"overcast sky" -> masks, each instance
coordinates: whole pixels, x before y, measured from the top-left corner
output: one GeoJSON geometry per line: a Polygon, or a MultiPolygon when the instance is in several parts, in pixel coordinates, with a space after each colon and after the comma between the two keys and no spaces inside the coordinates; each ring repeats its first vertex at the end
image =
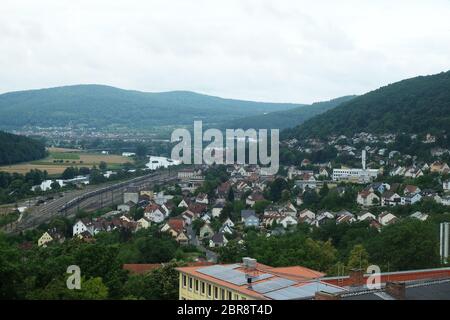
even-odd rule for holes
{"type": "Polygon", "coordinates": [[[150,91],[188,90],[225,97],[264,101],[280,101],[306,103],[328,99],[349,94],[360,94],[408,77],[450,70],[450,1],[446,0],[376,0],[305,1],[299,0],[178,0],[1,0],[0,15],[0,92],[85,83],[107,84],[123,88],[150,91]]]}

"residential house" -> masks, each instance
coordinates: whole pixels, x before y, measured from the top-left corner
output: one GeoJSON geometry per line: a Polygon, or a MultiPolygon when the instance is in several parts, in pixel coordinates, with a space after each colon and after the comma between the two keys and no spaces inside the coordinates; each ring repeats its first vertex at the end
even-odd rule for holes
{"type": "Polygon", "coordinates": [[[241,210],[241,221],[244,222],[247,217],[252,216],[250,215],[256,216],[255,210],[241,210]]]}
{"type": "Polygon", "coordinates": [[[406,185],[404,189],[404,193],[405,195],[408,194],[416,194],[421,192],[421,189],[419,187],[412,185],[406,185]]]}
{"type": "Polygon", "coordinates": [[[295,206],[290,202],[288,202],[280,209],[280,213],[291,216],[295,218],[297,215],[297,210],[295,206]]]}
{"type": "Polygon", "coordinates": [[[225,205],[222,203],[218,203],[214,205],[211,212],[212,213],[212,217],[218,217],[220,216],[225,205]]]}
{"type": "Polygon", "coordinates": [[[171,218],[165,223],[161,229],[161,232],[166,232],[170,234],[173,238],[177,238],[178,235],[184,231],[185,223],[183,219],[179,217],[175,217],[177,218],[171,218]]]}
{"type": "Polygon", "coordinates": [[[323,212],[319,212],[316,216],[315,223],[317,227],[327,222],[335,219],[335,218],[334,214],[328,211],[321,211],[323,212]]]}
{"type": "Polygon", "coordinates": [[[55,241],[61,243],[63,242],[65,238],[63,234],[59,232],[54,228],[49,230],[48,231],[43,233],[42,235],[38,240],[38,246],[42,247],[46,247],[48,243],[55,241]]]}
{"type": "Polygon", "coordinates": [[[289,215],[288,215],[281,219],[279,223],[285,228],[288,228],[290,226],[297,225],[298,222],[297,221],[293,216],[289,215]]]}
{"type": "Polygon", "coordinates": [[[162,207],[154,203],[152,203],[144,209],[144,216],[150,220],[155,223],[160,223],[165,220],[166,214],[165,210],[161,208],[162,207]]]}
{"type": "Polygon", "coordinates": [[[219,233],[228,234],[233,234],[233,230],[230,226],[226,225],[222,225],[220,229],[219,228],[219,233]]]}
{"type": "Polygon", "coordinates": [[[376,216],[373,214],[367,211],[363,211],[359,213],[357,213],[357,217],[358,221],[369,221],[376,220],[376,216]]]}
{"type": "Polygon", "coordinates": [[[185,199],[183,199],[183,201],[182,199],[178,205],[178,207],[183,207],[188,208],[189,206],[189,201],[188,201],[185,199]]]}
{"type": "Polygon", "coordinates": [[[441,199],[441,204],[446,206],[450,206],[450,196],[443,196],[441,199]]]}
{"type": "Polygon", "coordinates": [[[209,242],[209,246],[212,248],[217,247],[222,247],[227,245],[228,241],[223,233],[215,233],[211,238],[209,242]]]}
{"type": "Polygon", "coordinates": [[[137,221],[137,228],[140,229],[147,229],[151,226],[151,222],[148,218],[144,217],[143,217],[137,221]]]}
{"type": "Polygon", "coordinates": [[[214,231],[209,223],[206,223],[200,228],[199,233],[199,239],[201,240],[207,238],[212,237],[213,234],[214,236],[214,231]]]}
{"type": "Polygon", "coordinates": [[[93,226],[91,222],[86,219],[80,219],[76,221],[76,222],[73,226],[73,236],[75,236],[80,234],[86,231],[90,233],[92,236],[94,233],[93,226]]]}
{"type": "Polygon", "coordinates": [[[208,195],[204,193],[199,193],[196,198],[195,201],[197,203],[205,204],[209,204],[208,195]]]}
{"type": "Polygon", "coordinates": [[[384,206],[393,206],[401,204],[401,197],[396,193],[392,191],[387,191],[381,195],[381,205],[384,206]]]}
{"type": "Polygon", "coordinates": [[[185,210],[181,215],[183,219],[184,220],[186,225],[190,225],[195,220],[196,216],[192,211],[188,210],[185,210]]]}
{"type": "Polygon", "coordinates": [[[419,211],[417,211],[410,215],[411,218],[417,219],[421,221],[425,221],[427,220],[429,216],[428,215],[423,213],[419,211]]]}
{"type": "Polygon", "coordinates": [[[401,204],[404,205],[411,205],[416,203],[420,201],[422,197],[419,192],[415,194],[408,194],[402,197],[401,198],[401,204]]]}
{"type": "Polygon", "coordinates": [[[378,222],[383,226],[389,225],[397,222],[398,220],[398,218],[394,215],[393,214],[386,211],[383,211],[378,217],[378,222]]]}
{"type": "Polygon", "coordinates": [[[189,239],[185,232],[183,231],[179,232],[175,239],[178,243],[183,245],[188,244],[189,240],[189,239]]]}
{"type": "Polygon", "coordinates": [[[447,163],[442,162],[440,161],[436,161],[430,165],[430,172],[436,172],[440,174],[450,173],[450,168],[447,163]]]}
{"type": "Polygon", "coordinates": [[[450,179],[443,182],[443,190],[446,191],[450,191],[450,179]]]}
{"type": "Polygon", "coordinates": [[[359,205],[366,206],[370,206],[375,205],[380,203],[380,197],[373,192],[366,189],[365,189],[358,193],[357,198],[357,202],[359,205]]]}
{"type": "Polygon", "coordinates": [[[244,219],[244,223],[245,227],[258,227],[259,225],[259,218],[255,215],[250,215],[244,219]]]}
{"type": "Polygon", "coordinates": [[[246,204],[252,206],[257,202],[255,201],[260,201],[265,200],[264,197],[261,192],[254,192],[248,196],[246,200],[246,204]]]}
{"type": "Polygon", "coordinates": [[[337,224],[346,223],[352,223],[356,221],[356,220],[353,215],[339,215],[341,216],[337,216],[336,221],[337,224]]]}
{"type": "Polygon", "coordinates": [[[230,218],[226,218],[228,219],[223,223],[223,225],[227,225],[231,228],[234,228],[235,224],[233,222],[230,218]]]}
{"type": "Polygon", "coordinates": [[[298,217],[300,221],[305,219],[306,218],[310,218],[308,219],[314,220],[316,216],[316,214],[310,210],[308,209],[303,209],[298,215],[298,217]]]}
{"type": "Polygon", "coordinates": [[[415,167],[410,167],[406,169],[403,175],[405,176],[403,177],[411,178],[415,179],[421,176],[423,176],[423,172],[422,169],[415,167]]]}

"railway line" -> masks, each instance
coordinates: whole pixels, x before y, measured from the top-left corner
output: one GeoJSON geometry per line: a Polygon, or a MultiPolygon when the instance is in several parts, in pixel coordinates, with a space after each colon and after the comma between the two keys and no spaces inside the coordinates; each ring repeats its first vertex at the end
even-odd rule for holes
{"type": "Polygon", "coordinates": [[[84,189],[67,192],[61,197],[56,198],[38,206],[33,206],[14,227],[5,231],[11,233],[18,233],[25,230],[34,228],[43,223],[47,222],[53,218],[60,216],[65,217],[69,217],[73,216],[80,210],[93,211],[105,207],[121,203],[123,198],[123,193],[130,188],[141,190],[159,184],[177,180],[177,171],[173,170],[166,170],[153,173],[121,182],[104,184],[100,186],[88,186],[84,189]]]}

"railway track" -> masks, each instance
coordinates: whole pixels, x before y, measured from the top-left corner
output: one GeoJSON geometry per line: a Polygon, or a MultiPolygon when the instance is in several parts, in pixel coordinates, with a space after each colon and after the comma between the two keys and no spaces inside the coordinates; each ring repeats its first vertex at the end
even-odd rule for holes
{"type": "Polygon", "coordinates": [[[170,182],[177,180],[177,171],[171,170],[170,172],[166,171],[158,172],[117,183],[112,183],[100,186],[89,186],[85,189],[81,190],[76,190],[68,192],[61,197],[52,200],[38,206],[34,206],[13,229],[7,231],[11,233],[18,233],[25,230],[34,228],[43,223],[47,222],[53,218],[60,216],[69,217],[75,215],[79,208],[84,209],[91,207],[98,208],[105,207],[112,204],[121,202],[121,197],[123,193],[127,188],[134,187],[141,189],[151,185],[170,182]],[[112,194],[110,198],[107,197],[108,193],[112,194]],[[106,199],[104,201],[104,195],[106,195],[106,199]]]}

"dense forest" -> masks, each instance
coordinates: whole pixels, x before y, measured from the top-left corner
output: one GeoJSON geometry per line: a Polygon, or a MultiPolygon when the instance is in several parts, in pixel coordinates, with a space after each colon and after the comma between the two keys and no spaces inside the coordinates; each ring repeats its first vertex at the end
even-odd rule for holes
{"type": "Polygon", "coordinates": [[[45,157],[46,152],[44,144],[38,141],[29,138],[8,133],[0,131],[0,165],[7,165],[15,163],[28,161],[37,159],[45,157]]]}
{"type": "Polygon", "coordinates": [[[401,81],[381,88],[361,96],[357,97],[307,121],[303,124],[293,129],[289,129],[284,132],[285,136],[298,138],[321,137],[340,134],[351,135],[357,132],[383,133],[387,132],[392,133],[431,134],[448,133],[450,126],[450,71],[430,76],[422,76],[401,81]]]}
{"type": "Polygon", "coordinates": [[[156,93],[150,93],[118,89],[113,87],[97,85],[79,85],[47,89],[13,92],[0,95],[0,127],[6,128],[11,127],[34,126],[59,126],[72,125],[94,127],[113,127],[146,128],[150,126],[164,126],[169,125],[192,124],[194,120],[202,120],[206,123],[212,124],[252,115],[295,108],[300,105],[285,103],[265,103],[227,99],[199,94],[193,92],[179,91],[156,93]]]}
{"type": "Polygon", "coordinates": [[[293,109],[273,112],[261,115],[256,115],[254,116],[241,118],[227,123],[226,128],[241,128],[246,129],[250,128],[259,129],[284,129],[294,127],[299,125],[311,118],[335,107],[354,98],[356,96],[346,96],[338,98],[329,101],[313,103],[314,104],[301,106],[293,109]]]}

